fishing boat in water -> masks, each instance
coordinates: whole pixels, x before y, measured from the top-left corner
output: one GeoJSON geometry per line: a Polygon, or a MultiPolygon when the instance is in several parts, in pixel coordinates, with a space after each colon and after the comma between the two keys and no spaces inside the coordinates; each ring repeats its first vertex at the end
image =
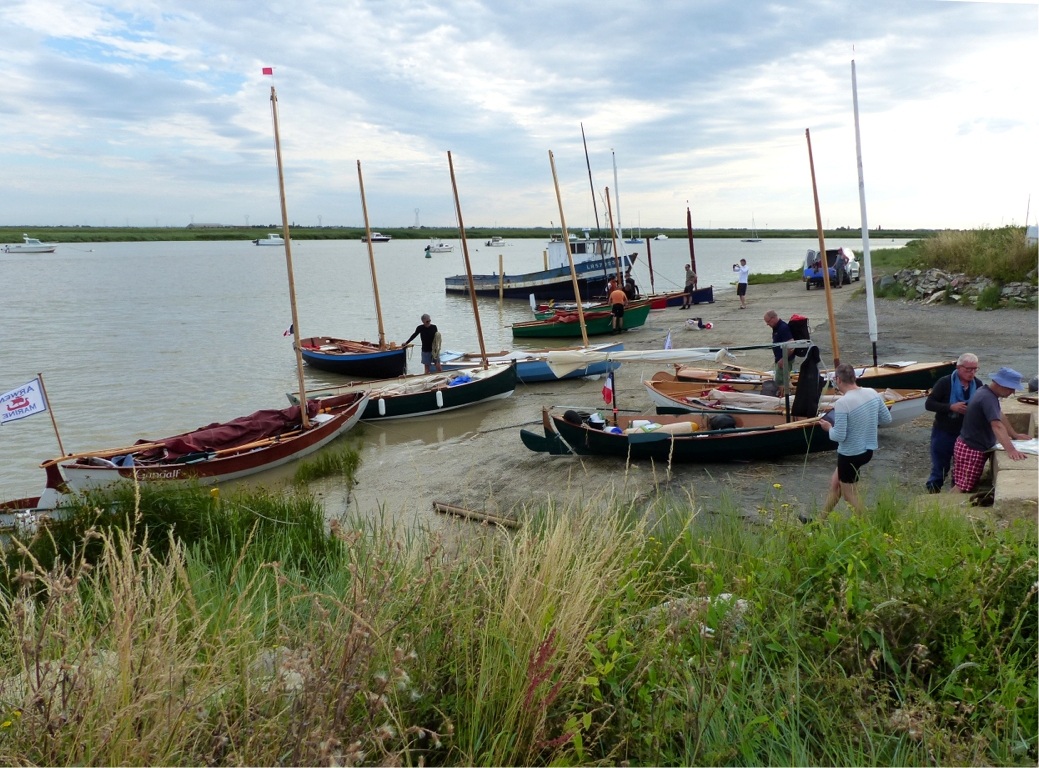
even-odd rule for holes
{"type": "Polygon", "coordinates": [[[503,237],[499,236],[493,236],[485,242],[485,245],[491,247],[502,247],[510,245],[503,237]]]}
{"type": "Polygon", "coordinates": [[[425,252],[427,256],[433,253],[449,253],[453,251],[454,246],[434,238],[430,242],[425,248],[425,252]]]}
{"type": "MultiPolygon", "coordinates": [[[[585,348],[574,348],[502,351],[488,354],[488,361],[493,364],[515,362],[517,370],[517,380],[522,383],[534,383],[586,377],[605,374],[620,367],[621,363],[610,360],[595,361],[559,376],[548,366],[547,357],[549,352],[584,350],[585,348]]],[[[442,352],[440,359],[444,370],[457,370],[474,366],[480,362],[480,354],[474,353],[442,352]]],[[[595,352],[615,352],[624,350],[623,343],[592,345],[586,349],[595,352]]]]}
{"type": "Polygon", "coordinates": [[[266,238],[252,240],[256,246],[284,246],[285,242],[281,234],[273,233],[269,233],[266,238]]]}
{"type": "MultiPolygon", "coordinates": [[[[563,310],[554,313],[551,317],[513,324],[512,333],[514,338],[578,338],[582,336],[579,314],[563,310]]],[[[612,312],[608,310],[584,312],[584,319],[588,337],[613,333],[612,312]]],[[[632,302],[624,308],[623,329],[628,330],[644,325],[651,309],[648,301],[632,302]]]]}
{"type": "Polygon", "coordinates": [[[384,379],[404,375],[407,368],[406,348],[392,344],[386,348],[381,348],[378,344],[366,341],[353,341],[328,337],[308,337],[301,340],[301,351],[304,361],[313,368],[352,377],[384,379]]]}
{"type": "MultiPolygon", "coordinates": [[[[527,298],[532,294],[539,300],[574,298],[574,291],[565,242],[560,235],[553,235],[547,246],[547,268],[539,271],[519,274],[473,274],[473,283],[476,295],[498,297],[500,283],[504,298],[527,298]]],[[[609,240],[589,238],[587,231],[583,240],[571,234],[569,238],[581,297],[586,300],[605,295],[609,280],[617,275],[617,264],[612,255],[612,245],[609,240]]],[[[445,289],[448,294],[465,295],[469,290],[467,276],[463,274],[445,278],[445,289]]],[[[621,256],[622,269],[631,267],[638,255],[621,256]]]]}
{"type": "Polygon", "coordinates": [[[9,244],[3,249],[7,253],[54,253],[57,247],[58,243],[43,243],[39,239],[30,237],[26,234],[23,234],[23,244],[9,244]]]}
{"type": "Polygon", "coordinates": [[[372,243],[379,242],[388,242],[392,240],[392,236],[385,235],[376,231],[362,237],[362,242],[368,242],[372,243]]]}

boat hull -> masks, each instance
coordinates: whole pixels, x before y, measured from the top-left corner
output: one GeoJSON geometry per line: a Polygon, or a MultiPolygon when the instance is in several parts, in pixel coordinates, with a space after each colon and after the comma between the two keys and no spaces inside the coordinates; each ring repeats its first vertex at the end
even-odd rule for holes
{"type": "MultiPolygon", "coordinates": [[[[301,340],[301,352],[304,362],[317,369],[346,376],[371,379],[386,379],[404,375],[407,368],[406,348],[379,350],[376,345],[369,345],[372,350],[361,352],[322,350],[321,346],[329,347],[343,341],[338,339],[321,339],[314,338],[301,340]]],[[[362,345],[362,342],[347,342],[351,344],[362,345]]]]}
{"type": "MultiPolygon", "coordinates": [[[[580,323],[576,320],[569,322],[550,322],[546,320],[536,320],[530,322],[514,324],[512,330],[513,338],[582,338],[580,323]]],[[[628,330],[644,325],[650,310],[650,304],[646,302],[626,308],[624,316],[624,329],[628,330]]],[[[604,335],[612,332],[612,316],[606,315],[587,319],[585,324],[588,336],[604,335]]]]}
{"type": "MultiPolygon", "coordinates": [[[[758,429],[742,428],[675,435],[658,433],[613,434],[593,429],[584,425],[575,425],[554,414],[547,414],[544,443],[521,436],[529,449],[558,455],[560,442],[576,454],[614,456],[634,460],[651,459],[663,462],[716,463],[737,460],[773,459],[778,456],[795,455],[835,450],[837,446],[815,420],[788,425],[782,424],[782,417],[775,418],[776,427],[758,429]]],[[[768,417],[739,416],[737,420],[755,418],[760,421],[768,417]]],[[[670,417],[659,417],[662,422],[670,417]]]]}
{"type": "MultiPolygon", "coordinates": [[[[660,294],[655,294],[644,298],[648,299],[651,303],[651,308],[655,310],[663,309],[669,307],[681,307],[685,302],[685,298],[687,294],[683,291],[660,294]]],[[[692,304],[714,303],[713,285],[701,289],[697,289],[692,292],[692,304]]]]}
{"type": "MultiPolygon", "coordinates": [[[[559,268],[529,273],[503,276],[502,289],[504,297],[526,299],[532,294],[538,299],[553,299],[574,300],[574,287],[569,268],[559,268]]],[[[583,301],[607,294],[608,281],[616,276],[616,262],[612,256],[603,261],[596,259],[575,264],[579,291],[583,301]]],[[[499,275],[473,275],[474,288],[477,296],[499,296],[499,275]]],[[[467,295],[469,290],[466,275],[445,278],[445,289],[448,294],[467,295]]]]}
{"type": "Polygon", "coordinates": [[[74,491],[85,491],[103,488],[122,481],[149,483],[177,481],[195,481],[205,485],[228,481],[271,469],[296,460],[316,451],[352,428],[360,420],[368,402],[367,394],[363,394],[324,423],[316,425],[304,433],[274,442],[264,447],[196,463],[181,463],[144,464],[133,467],[106,467],[68,463],[60,466],[69,487],[74,491]]]}
{"type": "MultiPolygon", "coordinates": [[[[877,389],[915,389],[924,390],[932,388],[937,380],[952,373],[956,366],[955,361],[945,361],[936,363],[915,363],[904,368],[874,367],[856,367],[857,383],[861,386],[877,389]]],[[[751,376],[742,380],[736,377],[736,368],[729,373],[730,378],[704,377],[702,369],[691,369],[679,368],[677,372],[678,379],[683,381],[727,384],[739,388],[743,386],[760,388],[761,381],[771,380],[772,375],[766,372],[753,372],[751,376]]],[[[797,380],[796,373],[791,379],[794,384],[797,380]]]]}
{"type": "Polygon", "coordinates": [[[33,254],[52,253],[56,251],[56,246],[24,246],[15,245],[11,246],[7,246],[3,249],[6,253],[23,254],[33,254]]]}
{"type": "MultiPolygon", "coordinates": [[[[598,362],[560,377],[555,375],[544,359],[524,359],[525,356],[535,356],[548,351],[528,352],[518,350],[514,353],[504,352],[489,356],[491,363],[515,361],[517,371],[517,380],[522,383],[536,383],[580,378],[596,375],[602,375],[619,368],[621,363],[610,361],[598,362]]],[[[441,364],[444,370],[458,370],[480,364],[480,356],[474,353],[470,353],[441,364]]],[[[622,351],[624,347],[623,343],[592,345],[592,349],[605,352],[622,351]]]]}

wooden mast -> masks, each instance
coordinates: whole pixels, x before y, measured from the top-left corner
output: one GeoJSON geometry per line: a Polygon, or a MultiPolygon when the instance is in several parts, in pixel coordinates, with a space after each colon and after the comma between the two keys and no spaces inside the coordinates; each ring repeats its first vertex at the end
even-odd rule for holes
{"type": "Polygon", "coordinates": [[[806,136],[810,165],[816,218],[821,260],[821,267],[825,292],[833,355],[834,368],[840,364],[840,359],[832,299],[832,293],[829,276],[829,269],[824,240],[824,233],[821,216],[810,137],[810,130],[806,129],[806,136]]]}
{"type": "Polygon", "coordinates": [[[385,333],[375,264],[369,218],[367,208],[360,159],[357,164],[361,200],[364,219],[368,252],[378,326],[380,351],[386,349],[385,333]]]}
{"type": "Polygon", "coordinates": [[[622,288],[621,259],[618,249],[618,243],[612,215],[612,208],[608,186],[605,190],[605,196],[610,225],[612,245],[616,264],[617,284],[617,288],[622,288]]]}
{"type": "MultiPolygon", "coordinates": [[[[581,126],[582,139],[589,179],[591,195],[593,203],[593,211],[595,216],[597,233],[597,241],[600,253],[600,258],[605,280],[608,282],[608,275],[605,262],[605,255],[603,252],[603,240],[602,240],[593,180],[586,140],[582,121],[581,126]]],[[[1027,215],[1026,217],[1026,227],[1027,225],[1027,215]]]]}
{"type": "Polygon", "coordinates": [[[569,240],[569,235],[566,224],[557,177],[553,154],[550,149],[548,153],[553,177],[554,186],[561,218],[562,235],[568,259],[577,306],[578,316],[582,334],[583,343],[585,347],[590,346],[585,322],[581,295],[579,289],[579,285],[569,240]]]}
{"type": "Polygon", "coordinates": [[[486,371],[489,366],[483,335],[471,266],[467,247],[467,243],[457,187],[451,152],[447,152],[453,192],[460,231],[462,247],[467,276],[468,286],[476,324],[481,355],[483,362],[483,367],[486,371]]]}
{"type": "Polygon", "coordinates": [[[645,243],[647,247],[647,261],[649,270],[651,287],[651,295],[655,295],[655,290],[654,273],[652,264],[651,249],[651,239],[647,236],[645,240],[645,243]]]}
{"type": "Polygon", "coordinates": [[[62,457],[65,453],[56,422],[49,399],[47,395],[42,373],[38,373],[41,391],[47,410],[50,415],[53,427],[62,457]]]}
{"type": "Polygon", "coordinates": [[[299,325],[294,285],[290,235],[284,186],[284,178],[281,152],[276,92],[272,85],[271,90],[271,101],[278,174],[281,210],[283,222],[283,233],[287,267],[289,292],[299,388],[302,425],[304,429],[309,429],[310,425],[307,409],[307,403],[301,349],[299,325]]]}

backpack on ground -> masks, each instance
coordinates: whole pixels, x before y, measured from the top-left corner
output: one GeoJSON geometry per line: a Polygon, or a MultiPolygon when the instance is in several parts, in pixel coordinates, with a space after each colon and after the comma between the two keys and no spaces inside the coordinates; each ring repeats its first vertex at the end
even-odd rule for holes
{"type": "MultiPolygon", "coordinates": [[[[787,325],[790,329],[794,340],[810,340],[810,328],[808,318],[794,313],[790,318],[787,325]]],[[[794,354],[798,357],[804,357],[808,349],[795,349],[794,354]]]]}

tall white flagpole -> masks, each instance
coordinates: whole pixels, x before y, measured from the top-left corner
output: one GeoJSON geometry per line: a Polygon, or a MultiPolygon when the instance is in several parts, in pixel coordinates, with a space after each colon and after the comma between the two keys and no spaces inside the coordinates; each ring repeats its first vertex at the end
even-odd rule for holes
{"type": "Polygon", "coordinates": [[[870,248],[865,195],[860,133],[855,62],[851,60],[851,67],[856,148],[857,165],[863,249],[863,271],[866,290],[868,331],[872,346],[873,364],[874,368],[878,365],[877,354],[877,341],[878,335],[873,281],[872,274],[870,248]]]}

